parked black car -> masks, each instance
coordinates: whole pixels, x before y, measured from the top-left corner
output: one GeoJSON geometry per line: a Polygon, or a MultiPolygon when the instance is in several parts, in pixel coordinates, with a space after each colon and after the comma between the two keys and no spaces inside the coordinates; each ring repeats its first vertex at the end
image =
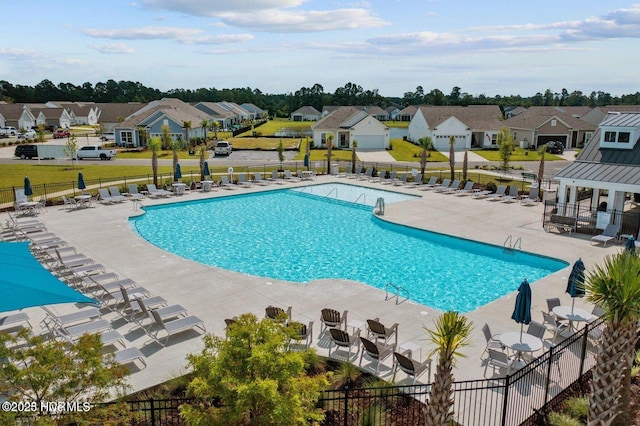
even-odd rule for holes
{"type": "Polygon", "coordinates": [[[555,141],[551,141],[546,144],[548,146],[547,147],[546,151],[552,154],[562,154],[564,150],[564,146],[562,142],[555,141]]]}

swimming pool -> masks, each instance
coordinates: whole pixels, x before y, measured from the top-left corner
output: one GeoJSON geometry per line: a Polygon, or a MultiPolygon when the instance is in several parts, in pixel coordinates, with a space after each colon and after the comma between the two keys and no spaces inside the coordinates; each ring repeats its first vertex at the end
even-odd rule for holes
{"type": "Polygon", "coordinates": [[[341,201],[286,189],[257,193],[219,197],[207,200],[148,207],[145,214],[131,219],[131,224],[138,234],[158,247],[186,258],[206,264],[258,276],[304,283],[315,279],[334,278],[358,281],[383,289],[388,282],[407,288],[411,300],[441,310],[471,311],[515,290],[524,278],[532,282],[567,266],[566,262],[522,252],[503,252],[504,248],[388,223],[374,216],[371,207],[341,201]]]}

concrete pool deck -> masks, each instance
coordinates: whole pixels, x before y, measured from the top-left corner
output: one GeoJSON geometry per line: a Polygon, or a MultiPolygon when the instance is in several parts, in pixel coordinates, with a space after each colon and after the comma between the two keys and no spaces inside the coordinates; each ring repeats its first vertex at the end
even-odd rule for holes
{"type": "MultiPolygon", "coordinates": [[[[386,325],[399,323],[399,343],[412,342],[422,347],[422,359],[433,349],[422,326],[431,327],[441,311],[410,302],[396,304],[394,299],[385,301],[385,291],[359,283],[330,279],[301,284],[286,282],[229,271],[192,262],[166,252],[146,242],[131,230],[127,218],[141,212],[133,202],[112,205],[94,204],[92,208],[65,211],[61,206],[49,207],[38,219],[80,253],[92,258],[120,276],[132,279],[139,285],[164,298],[171,304],[179,304],[188,309],[189,313],[204,320],[208,333],[224,335],[225,319],[248,312],[264,318],[265,306],[293,307],[293,320],[305,323],[313,321],[313,346],[322,355],[328,355],[329,338],[320,335],[320,310],[326,307],[348,312],[348,321],[377,318],[386,325]]],[[[542,205],[529,206],[456,196],[326,176],[322,176],[312,183],[347,183],[420,195],[421,198],[386,206],[385,220],[501,246],[510,234],[513,240],[521,238],[523,251],[551,256],[569,262],[569,266],[532,284],[532,319],[542,322],[542,310],[547,311],[546,297],[559,297],[563,304],[571,304],[571,298],[564,292],[572,263],[581,256],[588,271],[605,256],[623,250],[623,244],[591,246],[588,235],[547,233],[542,228],[542,205]]],[[[172,336],[164,348],[150,340],[140,329],[111,312],[104,317],[112,321],[113,327],[126,337],[127,345],[138,347],[146,357],[147,367],[140,370],[134,368],[129,380],[133,391],[144,389],[185,373],[186,354],[199,352],[203,346],[201,337],[194,331],[172,336]]],[[[521,326],[510,319],[519,282],[513,284],[514,292],[465,315],[474,322],[473,346],[462,350],[466,357],[459,360],[454,373],[456,380],[483,379],[484,365],[480,358],[486,344],[480,328],[487,322],[494,333],[519,330],[521,326]]],[[[304,182],[195,193],[168,199],[145,199],[142,204],[146,206],[297,186],[308,184],[304,182]]],[[[391,357],[380,368],[381,377],[390,381],[391,357]]],[[[36,324],[43,315],[39,307],[26,310],[36,324]]],[[[73,310],[71,305],[58,305],[54,308],[61,313],[73,310]]],[[[583,299],[577,299],[576,306],[591,310],[591,306],[583,299]]],[[[397,383],[407,383],[404,374],[398,373],[397,383]]],[[[371,367],[371,363],[365,358],[362,367],[371,367]]],[[[418,381],[427,382],[426,374],[418,381]]]]}

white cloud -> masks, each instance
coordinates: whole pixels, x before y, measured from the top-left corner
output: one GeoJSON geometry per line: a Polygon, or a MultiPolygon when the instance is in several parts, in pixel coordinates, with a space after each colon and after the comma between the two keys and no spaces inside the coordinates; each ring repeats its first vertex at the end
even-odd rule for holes
{"type": "Polygon", "coordinates": [[[13,49],[0,47],[0,54],[4,59],[23,60],[34,60],[41,59],[47,56],[42,53],[35,51],[20,49],[13,49]]]}
{"type": "Polygon", "coordinates": [[[131,47],[123,43],[113,43],[111,44],[99,45],[95,45],[89,46],[93,49],[101,53],[110,54],[132,54],[136,51],[131,47]]]}
{"type": "Polygon", "coordinates": [[[141,4],[150,9],[160,9],[183,13],[196,16],[213,17],[218,16],[220,11],[231,12],[241,12],[251,11],[258,13],[265,10],[283,9],[301,6],[306,0],[212,0],[208,1],[204,0],[142,0],[141,4]]]}
{"type": "Polygon", "coordinates": [[[297,11],[267,10],[260,13],[259,17],[254,14],[225,12],[218,15],[226,24],[251,29],[255,31],[286,33],[301,32],[316,32],[340,30],[353,30],[367,28],[380,27],[386,25],[385,21],[373,15],[369,11],[362,9],[337,9],[325,11],[297,11]]]}
{"type": "Polygon", "coordinates": [[[181,43],[194,45],[201,44],[237,43],[253,39],[255,37],[250,34],[230,34],[208,35],[202,30],[174,27],[143,27],[143,28],[103,30],[93,29],[88,29],[84,30],[85,34],[91,37],[121,40],[174,40],[181,43]]]}

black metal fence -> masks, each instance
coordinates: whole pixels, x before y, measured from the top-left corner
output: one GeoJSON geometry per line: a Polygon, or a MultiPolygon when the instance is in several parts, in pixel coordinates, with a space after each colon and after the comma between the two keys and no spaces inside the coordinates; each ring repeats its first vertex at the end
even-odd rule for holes
{"type": "Polygon", "coordinates": [[[547,200],[545,204],[543,220],[543,225],[552,222],[552,217],[560,216],[564,218],[571,218],[575,226],[574,231],[581,234],[594,235],[601,233],[604,226],[598,227],[598,217],[603,215],[607,223],[616,223],[621,225],[619,234],[636,236],[640,225],[640,214],[636,211],[625,211],[608,209],[604,206],[588,206],[580,204],[571,204],[559,203],[553,200],[547,200]]]}
{"type": "MultiPolygon", "coordinates": [[[[523,368],[509,375],[479,380],[454,382],[454,411],[457,424],[467,426],[530,426],[541,424],[542,417],[559,404],[558,400],[569,389],[581,383],[589,376],[596,359],[596,347],[605,325],[603,320],[596,320],[530,362],[523,368]]],[[[431,385],[417,385],[399,386],[389,385],[380,387],[331,390],[323,391],[317,406],[324,408],[326,415],[324,426],[351,426],[364,424],[374,426],[425,426],[425,416],[431,385]]],[[[143,401],[129,401],[130,409],[136,413],[135,425],[181,425],[185,422],[179,417],[178,406],[194,401],[190,399],[178,399],[158,400],[151,399],[143,401]]]]}

